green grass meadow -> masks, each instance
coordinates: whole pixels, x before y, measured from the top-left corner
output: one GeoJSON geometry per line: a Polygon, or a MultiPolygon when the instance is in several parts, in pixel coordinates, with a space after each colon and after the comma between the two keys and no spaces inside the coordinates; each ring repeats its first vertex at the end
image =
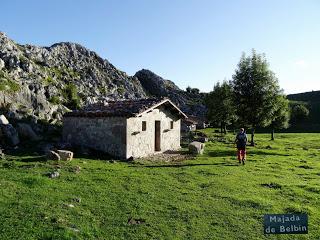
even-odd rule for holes
{"type": "Polygon", "coordinates": [[[270,134],[256,134],[257,147],[248,147],[247,165],[238,165],[232,134],[220,138],[211,128],[204,131],[210,135],[211,141],[206,144],[205,153],[195,159],[169,163],[141,161],[130,163],[105,160],[77,158],[70,162],[44,161],[41,157],[31,155],[7,156],[6,160],[0,160],[0,239],[254,239],[320,239],[320,134],[276,134],[276,141],[270,141],[270,134]],[[263,235],[263,215],[268,213],[307,213],[309,218],[309,233],[304,235],[263,235]],[[59,169],[60,177],[52,179],[47,176],[48,172],[59,169]],[[77,173],[79,165],[82,169],[77,173]]]}

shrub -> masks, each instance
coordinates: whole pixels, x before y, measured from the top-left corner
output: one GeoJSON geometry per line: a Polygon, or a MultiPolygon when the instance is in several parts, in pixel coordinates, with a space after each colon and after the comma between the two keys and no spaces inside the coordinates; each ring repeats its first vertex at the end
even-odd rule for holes
{"type": "Polygon", "coordinates": [[[63,90],[63,95],[66,100],[65,104],[68,108],[73,109],[79,109],[81,106],[81,100],[78,94],[78,91],[76,85],[72,83],[68,83],[63,90]]]}
{"type": "Polygon", "coordinates": [[[59,97],[60,96],[52,96],[48,101],[53,104],[56,104],[57,105],[61,103],[61,101],[59,97]]]}
{"type": "Polygon", "coordinates": [[[20,62],[23,63],[28,63],[28,59],[24,56],[23,55],[19,57],[20,62]]]}
{"type": "Polygon", "coordinates": [[[125,88],[122,86],[120,86],[120,88],[119,86],[117,90],[120,95],[123,95],[125,91],[125,88]]]}
{"type": "Polygon", "coordinates": [[[0,81],[0,91],[15,92],[20,90],[20,85],[17,83],[11,80],[5,78],[1,78],[0,81]]]}
{"type": "Polygon", "coordinates": [[[99,86],[99,89],[100,93],[105,95],[107,93],[106,88],[101,86],[100,88],[99,86]]]}
{"type": "Polygon", "coordinates": [[[45,81],[43,81],[45,85],[49,85],[54,83],[54,79],[50,76],[48,76],[48,77],[43,80],[45,81]]]}

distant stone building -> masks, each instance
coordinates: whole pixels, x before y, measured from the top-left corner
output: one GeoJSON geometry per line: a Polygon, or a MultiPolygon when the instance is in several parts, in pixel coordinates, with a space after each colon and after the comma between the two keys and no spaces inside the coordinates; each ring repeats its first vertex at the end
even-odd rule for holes
{"type": "Polygon", "coordinates": [[[63,139],[73,145],[83,146],[102,151],[123,159],[143,157],[159,152],[163,152],[169,150],[176,150],[180,148],[180,121],[187,117],[179,108],[168,99],[142,99],[138,100],[111,101],[103,104],[94,104],[82,110],[70,112],[64,115],[63,122],[63,139]]]}
{"type": "Polygon", "coordinates": [[[185,133],[192,132],[190,131],[195,131],[196,129],[197,122],[191,119],[187,118],[181,121],[181,131],[185,133]]]}
{"type": "Polygon", "coordinates": [[[182,120],[182,124],[181,128],[183,132],[195,131],[195,130],[199,129],[203,129],[208,127],[208,121],[204,118],[200,118],[195,116],[189,115],[188,114],[187,118],[186,118],[182,120]]]}

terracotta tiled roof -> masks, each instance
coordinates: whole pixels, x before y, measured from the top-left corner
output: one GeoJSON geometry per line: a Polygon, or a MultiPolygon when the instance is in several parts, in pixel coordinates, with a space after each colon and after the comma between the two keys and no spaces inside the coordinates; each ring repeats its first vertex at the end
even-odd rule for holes
{"type": "Polygon", "coordinates": [[[148,99],[130,100],[108,101],[108,102],[92,104],[80,110],[75,110],[71,112],[66,113],[63,117],[131,117],[136,116],[154,106],[162,102],[165,104],[167,103],[172,104],[170,100],[166,99],[159,99],[152,98],[148,99]]]}

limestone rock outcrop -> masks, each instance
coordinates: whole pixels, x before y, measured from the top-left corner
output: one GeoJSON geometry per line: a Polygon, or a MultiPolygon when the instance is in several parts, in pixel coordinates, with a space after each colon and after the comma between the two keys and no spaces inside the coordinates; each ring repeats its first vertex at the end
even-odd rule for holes
{"type": "Polygon", "coordinates": [[[204,95],[187,92],[180,89],[171,81],[164,79],[148,70],[140,70],[132,77],[114,67],[108,60],[103,59],[96,53],[76,43],[64,42],[58,43],[48,47],[40,47],[27,44],[23,45],[17,43],[12,40],[4,33],[0,31],[0,114],[4,112],[9,119],[30,119],[34,122],[38,121],[59,122],[63,114],[73,109],[96,102],[106,100],[135,99],[153,97],[168,97],[185,112],[194,115],[204,115],[205,109],[203,102],[204,95]]]}

